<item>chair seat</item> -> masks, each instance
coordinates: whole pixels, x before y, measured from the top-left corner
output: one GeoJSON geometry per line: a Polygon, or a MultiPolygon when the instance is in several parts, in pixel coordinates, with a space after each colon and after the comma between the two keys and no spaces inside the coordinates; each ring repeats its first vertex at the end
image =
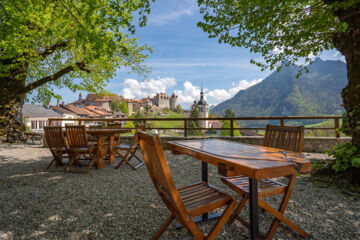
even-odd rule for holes
{"type": "Polygon", "coordinates": [[[64,147],[51,147],[50,150],[59,152],[60,151],[64,152],[62,153],[67,152],[68,149],[64,147]]]}
{"type": "MultiPolygon", "coordinates": [[[[262,197],[275,195],[280,194],[285,192],[287,185],[270,179],[260,179],[262,180],[258,180],[258,193],[259,197],[262,197]]],[[[222,177],[221,180],[223,182],[235,191],[239,193],[240,194],[245,194],[243,193],[249,194],[249,178],[245,176],[241,175],[237,176],[229,177],[222,177]]]]}
{"type": "Polygon", "coordinates": [[[126,144],[120,144],[116,146],[117,149],[126,150],[130,149],[131,148],[132,149],[137,147],[138,145],[139,144],[135,144],[131,146],[132,145],[126,144]]]}
{"type": "Polygon", "coordinates": [[[191,217],[197,216],[207,212],[218,208],[224,205],[228,200],[232,198],[232,196],[213,187],[204,182],[200,182],[178,189],[179,193],[182,200],[186,208],[190,213],[191,217]],[[209,205],[211,206],[209,211],[209,205]]]}
{"type": "MultiPolygon", "coordinates": [[[[81,152],[87,153],[89,151],[87,147],[73,147],[72,146],[71,151],[79,153],[83,153],[81,152]]],[[[90,151],[93,152],[97,150],[95,146],[89,146],[90,151]]]]}

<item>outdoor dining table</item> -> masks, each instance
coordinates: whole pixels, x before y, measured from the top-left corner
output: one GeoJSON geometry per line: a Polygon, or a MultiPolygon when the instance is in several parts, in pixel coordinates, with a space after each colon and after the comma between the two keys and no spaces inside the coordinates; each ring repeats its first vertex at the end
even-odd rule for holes
{"type": "Polygon", "coordinates": [[[114,143],[114,139],[116,134],[125,133],[132,131],[129,129],[95,129],[89,128],[85,130],[87,133],[96,137],[97,137],[97,169],[99,169],[103,168],[104,160],[104,156],[109,153],[109,163],[111,164],[114,162],[115,158],[115,152],[113,151],[114,143]],[[105,142],[106,138],[109,138],[109,144],[108,149],[105,149],[105,142]]]}
{"type": "MultiPolygon", "coordinates": [[[[310,161],[306,160],[303,154],[279,149],[240,143],[234,141],[230,141],[218,139],[200,139],[198,140],[167,141],[167,147],[175,154],[185,154],[194,158],[202,161],[202,181],[208,181],[208,163],[212,164],[218,167],[219,175],[228,176],[243,175],[249,177],[250,191],[250,239],[259,239],[258,199],[258,190],[257,181],[261,179],[281,177],[297,172],[305,173],[311,171],[311,165],[310,161]]],[[[208,214],[203,214],[202,221],[212,218],[208,214]]]]}

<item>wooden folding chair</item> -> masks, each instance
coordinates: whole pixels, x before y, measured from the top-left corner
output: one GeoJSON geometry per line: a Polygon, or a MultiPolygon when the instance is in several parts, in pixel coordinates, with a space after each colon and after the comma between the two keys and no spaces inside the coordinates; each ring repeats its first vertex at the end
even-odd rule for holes
{"type": "MultiPolygon", "coordinates": [[[[258,203],[260,208],[269,213],[275,217],[268,231],[264,237],[266,239],[271,239],[275,233],[278,226],[282,222],[301,235],[301,236],[306,238],[311,236],[300,227],[284,216],[285,211],[295,184],[296,174],[292,174],[284,177],[288,178],[288,184],[284,184],[270,179],[266,179],[258,180],[258,203]],[[263,200],[261,199],[268,196],[278,195],[279,194],[284,194],[280,206],[277,210],[263,200]]],[[[267,125],[265,135],[264,146],[298,152],[302,152],[304,133],[304,127],[275,126],[267,125]]],[[[249,198],[249,178],[241,175],[239,176],[225,177],[221,178],[222,182],[223,182],[240,195],[242,199],[228,223],[232,223],[235,219],[240,221],[244,226],[249,227],[249,223],[242,219],[239,215],[249,198]]]]}
{"type": "Polygon", "coordinates": [[[126,144],[120,144],[114,147],[113,149],[117,155],[121,158],[121,160],[117,166],[114,168],[117,169],[124,163],[128,164],[134,171],[145,163],[137,156],[136,155],[137,149],[139,148],[139,144],[137,136],[137,132],[140,130],[141,131],[145,131],[145,125],[143,124],[138,126],[135,133],[130,145],[126,144]],[[133,157],[139,161],[138,165],[133,165],[129,162],[133,157]],[[120,151],[126,151],[125,155],[121,155],[120,151]]]}
{"type": "Polygon", "coordinates": [[[53,159],[46,168],[45,171],[49,170],[49,169],[54,163],[54,166],[61,166],[65,165],[62,160],[65,157],[69,158],[69,149],[66,142],[63,131],[62,132],[62,127],[44,127],[44,131],[46,140],[49,148],[53,156],[53,159]]]}
{"type": "Polygon", "coordinates": [[[236,205],[236,202],[232,196],[213,187],[204,182],[200,182],[177,189],[174,183],[160,142],[160,138],[158,135],[152,136],[138,131],[138,135],[140,146],[148,172],[158,193],[171,213],[167,220],[154,235],[151,239],[158,239],[171,223],[175,219],[191,232],[196,239],[215,239],[219,232],[230,216],[236,205]],[[193,218],[227,205],[227,207],[224,211],[221,217],[210,232],[208,236],[205,236],[194,222],[193,218]]]}
{"type": "Polygon", "coordinates": [[[96,157],[96,151],[97,151],[96,147],[88,145],[88,137],[85,128],[85,126],[66,126],[66,134],[69,146],[69,151],[72,157],[69,163],[65,169],[65,172],[88,173],[93,165],[94,165],[96,157]],[[85,171],[75,170],[70,170],[72,167],[74,163],[78,161],[81,154],[83,156],[85,155],[89,155],[90,159],[90,163],[85,171]]]}

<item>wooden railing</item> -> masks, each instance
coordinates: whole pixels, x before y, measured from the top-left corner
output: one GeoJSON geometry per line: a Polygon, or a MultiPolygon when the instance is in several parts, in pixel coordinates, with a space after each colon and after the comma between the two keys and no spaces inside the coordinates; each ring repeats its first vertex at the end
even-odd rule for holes
{"type": "MultiPolygon", "coordinates": [[[[182,121],[184,127],[180,128],[154,127],[148,127],[145,129],[172,130],[184,130],[184,137],[188,137],[188,131],[193,130],[230,130],[230,136],[233,137],[234,135],[234,130],[249,130],[247,131],[265,130],[265,127],[240,127],[235,129],[233,126],[234,121],[262,121],[277,120],[281,126],[285,126],[285,121],[294,120],[325,120],[332,119],[334,122],[334,127],[313,127],[305,128],[305,130],[330,130],[334,131],[336,138],[340,138],[340,134],[337,129],[339,128],[341,116],[283,116],[279,117],[241,117],[227,118],[223,117],[207,118],[101,118],[103,119],[95,118],[79,118],[75,119],[59,118],[49,118],[49,126],[53,125],[54,121],[71,121],[78,122],[78,125],[82,125],[86,122],[114,122],[118,121],[122,122],[127,121],[135,121],[144,123],[152,121],[182,121]],[[210,120],[218,120],[222,121],[229,120],[230,122],[230,128],[188,128],[188,122],[197,120],[203,121],[210,120]]],[[[129,129],[135,129],[133,128],[126,128],[129,129]]]]}

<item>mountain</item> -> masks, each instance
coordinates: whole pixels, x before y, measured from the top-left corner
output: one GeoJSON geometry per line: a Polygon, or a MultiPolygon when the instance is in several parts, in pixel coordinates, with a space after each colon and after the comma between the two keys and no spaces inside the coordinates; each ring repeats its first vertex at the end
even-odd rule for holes
{"type": "Polygon", "coordinates": [[[319,115],[340,114],[344,111],[342,105],[341,91],[347,83],[347,72],[345,63],[341,61],[324,61],[318,58],[308,67],[309,71],[308,73],[303,72],[299,78],[295,78],[300,68],[297,66],[284,67],[280,72],[275,71],[261,82],[245,90],[240,91],[233,97],[219,104],[211,110],[212,112],[223,115],[226,109],[231,109],[238,116],[274,116],[319,115]]]}

